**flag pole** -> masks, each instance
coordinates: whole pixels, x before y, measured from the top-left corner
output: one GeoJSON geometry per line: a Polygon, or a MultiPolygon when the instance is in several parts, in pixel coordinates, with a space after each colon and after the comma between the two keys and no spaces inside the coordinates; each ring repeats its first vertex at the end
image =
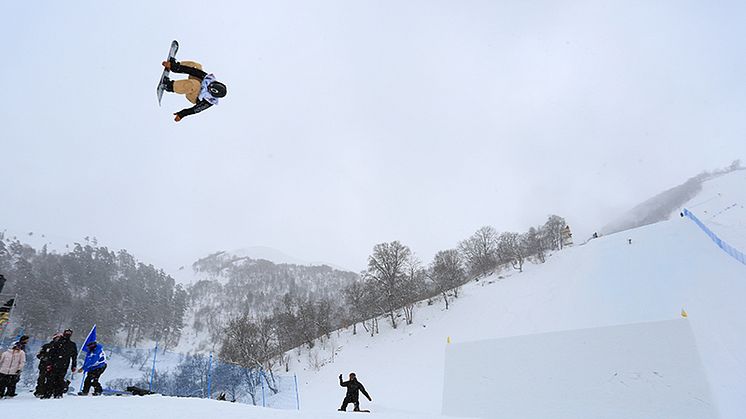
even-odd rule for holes
{"type": "MultiPolygon", "coordinates": [[[[91,329],[85,340],[81,346],[77,357],[76,358],[76,364],[75,366],[77,370],[77,359],[79,358],[87,344],[93,335],[93,341],[97,340],[96,333],[96,324],[94,324],[91,329]]],[[[82,392],[85,378],[87,373],[83,372],[81,377],[80,390],[78,391],[82,392]]],[[[71,381],[73,381],[75,376],[75,372],[71,372],[71,381]]]]}

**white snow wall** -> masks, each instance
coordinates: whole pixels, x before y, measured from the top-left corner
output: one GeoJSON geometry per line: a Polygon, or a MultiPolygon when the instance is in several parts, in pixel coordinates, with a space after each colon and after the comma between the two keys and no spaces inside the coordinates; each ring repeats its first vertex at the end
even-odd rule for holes
{"type": "Polygon", "coordinates": [[[647,418],[717,418],[716,413],[692,331],[686,319],[673,320],[539,334],[447,345],[443,405],[443,415],[491,418],[569,418],[618,418],[622,419],[647,418]]]}

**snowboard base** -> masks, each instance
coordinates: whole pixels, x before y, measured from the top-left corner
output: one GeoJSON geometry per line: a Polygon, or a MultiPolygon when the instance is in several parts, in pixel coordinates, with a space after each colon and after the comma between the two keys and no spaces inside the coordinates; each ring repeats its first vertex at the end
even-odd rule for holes
{"type": "MultiPolygon", "coordinates": [[[[159,107],[161,105],[161,101],[165,87],[164,82],[166,78],[170,75],[170,71],[168,69],[164,68],[160,79],[157,88],[157,94],[159,107]]],[[[174,59],[179,47],[178,41],[172,41],[168,56],[166,61],[170,61],[173,57],[174,59]]]]}

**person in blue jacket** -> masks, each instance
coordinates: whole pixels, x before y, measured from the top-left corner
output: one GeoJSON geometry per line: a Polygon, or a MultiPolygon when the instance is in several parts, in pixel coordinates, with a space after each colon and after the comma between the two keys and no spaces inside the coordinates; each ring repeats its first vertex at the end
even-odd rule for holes
{"type": "Polygon", "coordinates": [[[92,385],[94,389],[93,395],[95,396],[100,395],[103,391],[101,384],[99,383],[99,379],[105,370],[107,365],[106,362],[106,356],[103,350],[103,346],[94,341],[87,344],[83,349],[86,355],[82,369],[86,374],[83,390],[78,394],[83,395],[87,395],[92,385]]]}

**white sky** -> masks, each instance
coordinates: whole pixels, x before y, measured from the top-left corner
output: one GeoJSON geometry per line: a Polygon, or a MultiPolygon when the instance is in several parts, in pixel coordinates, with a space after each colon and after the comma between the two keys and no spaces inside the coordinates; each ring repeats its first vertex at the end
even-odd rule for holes
{"type": "Polygon", "coordinates": [[[399,239],[428,263],[435,251],[452,247],[483,225],[518,231],[543,223],[550,212],[565,216],[580,237],[588,235],[625,209],[704,170],[723,166],[746,155],[746,25],[746,3],[689,1],[339,1],[313,2],[158,2],[45,1],[4,3],[0,29],[4,101],[0,102],[0,230],[43,233],[67,242],[93,235],[110,248],[125,248],[141,259],[169,270],[212,252],[256,245],[271,246],[306,260],[322,260],[360,271],[375,243],[399,239]],[[168,94],[159,109],[154,95],[161,64],[172,38],[181,42],[178,58],[197,60],[228,85],[229,93],[219,106],[175,124],[171,114],[189,105],[184,98],[168,94]]]}

